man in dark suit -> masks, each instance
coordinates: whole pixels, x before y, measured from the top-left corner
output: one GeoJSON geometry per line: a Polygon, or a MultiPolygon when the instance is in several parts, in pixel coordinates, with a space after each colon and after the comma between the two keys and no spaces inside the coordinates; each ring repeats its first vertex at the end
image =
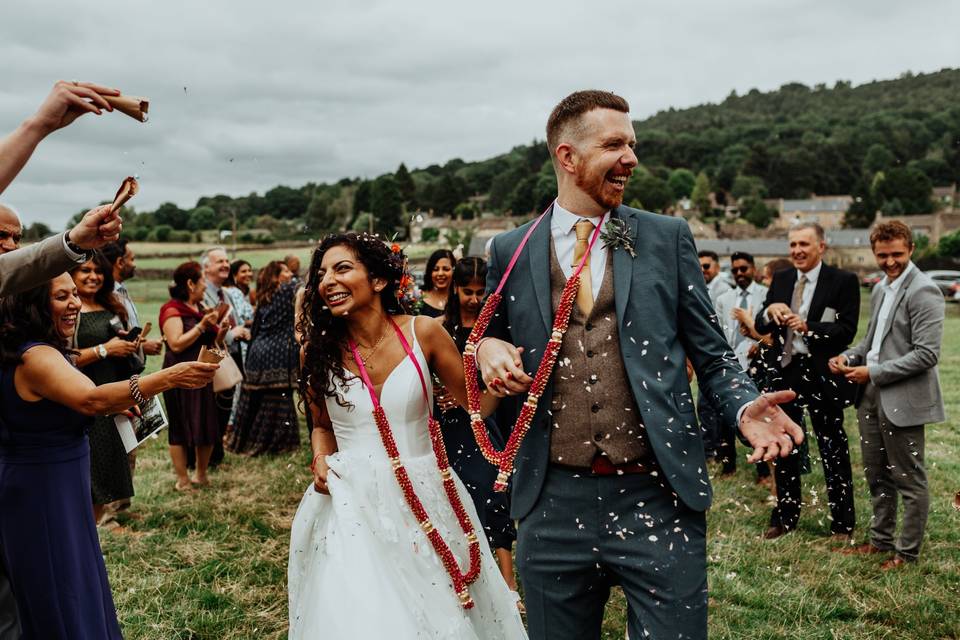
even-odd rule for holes
{"type": "Polygon", "coordinates": [[[550,335],[561,292],[578,264],[586,260],[566,333],[561,342],[557,366],[540,398],[527,398],[537,409],[516,461],[510,516],[519,520],[517,561],[524,587],[530,635],[535,640],[598,640],[611,585],[620,584],[628,600],[628,630],[631,638],[706,638],[707,602],[704,513],[712,498],[701,438],[684,363],[689,356],[704,392],[710,394],[725,419],[736,424],[755,448],[753,460],[786,455],[803,433],[776,405],[793,398],[792,391],[761,396],[741,369],[716,323],[689,228],[684,220],[622,207],[623,190],[637,161],[633,151],[635,138],[626,101],[610,92],[586,91],[573,94],[559,103],[548,120],[547,140],[558,181],[558,198],[536,228],[529,224],[495,238],[491,250],[487,289],[495,290],[513,255],[517,258],[489,333],[476,349],[483,380],[496,395],[526,393],[550,335]],[[588,244],[597,226],[608,231],[605,241],[588,244]],[[533,229],[526,246],[518,252],[522,238],[533,229]]]}
{"type": "MultiPolygon", "coordinates": [[[[828,501],[832,516],[831,531],[835,537],[849,539],[854,529],[855,518],[851,468],[848,443],[843,427],[843,410],[852,395],[853,386],[842,377],[832,374],[827,366],[829,358],[847,348],[856,334],[859,316],[860,290],[856,275],[825,264],[821,259],[826,247],[823,229],[817,223],[802,223],[789,231],[790,256],[795,268],[775,273],[763,307],[756,317],[756,330],[762,334],[773,332],[777,358],[771,365],[770,377],[775,388],[795,390],[796,400],[783,408],[797,424],[802,424],[805,409],[816,435],[826,478],[828,501]]],[[[767,540],[777,538],[797,527],[801,508],[801,492],[799,456],[793,455],[776,462],[777,503],[764,536],[767,540]]]]}

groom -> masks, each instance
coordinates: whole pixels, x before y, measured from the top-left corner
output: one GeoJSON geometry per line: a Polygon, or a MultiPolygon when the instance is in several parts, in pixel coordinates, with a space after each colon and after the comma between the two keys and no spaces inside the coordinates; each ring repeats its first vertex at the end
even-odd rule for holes
{"type": "MultiPolygon", "coordinates": [[[[622,207],[624,187],[638,161],[633,151],[635,137],[626,100],[605,91],[581,91],[562,99],[547,120],[547,140],[558,181],[558,199],[521,254],[505,287],[501,306],[476,354],[485,384],[497,395],[519,395],[527,390],[549,337],[561,290],[587,249],[594,225],[620,220],[624,228],[613,241],[593,244],[556,365],[516,461],[511,516],[520,521],[517,558],[525,593],[530,635],[536,640],[598,640],[611,585],[620,585],[627,597],[630,638],[707,638],[707,597],[704,512],[710,505],[711,489],[684,361],[691,359],[703,392],[713,399],[724,420],[735,423],[754,448],[750,461],[786,456],[803,434],[776,405],[794,398],[790,391],[761,396],[740,368],[716,323],[689,228],[683,220],[622,207]]],[[[489,263],[488,290],[494,290],[529,225],[495,238],[489,263]]]]}

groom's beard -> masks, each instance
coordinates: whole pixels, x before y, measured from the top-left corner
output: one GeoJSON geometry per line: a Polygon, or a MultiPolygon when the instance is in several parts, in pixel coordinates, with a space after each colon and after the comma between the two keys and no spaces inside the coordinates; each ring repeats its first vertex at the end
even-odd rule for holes
{"type": "Polygon", "coordinates": [[[606,180],[606,173],[596,175],[585,175],[577,174],[575,177],[575,184],[579,188],[601,207],[605,210],[612,210],[622,204],[624,192],[616,191],[610,187],[606,180]]]}

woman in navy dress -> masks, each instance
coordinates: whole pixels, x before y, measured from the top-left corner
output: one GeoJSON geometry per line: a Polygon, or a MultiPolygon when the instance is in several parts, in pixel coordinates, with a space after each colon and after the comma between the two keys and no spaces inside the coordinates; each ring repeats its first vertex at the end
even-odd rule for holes
{"type": "Polygon", "coordinates": [[[69,361],[68,343],[75,331],[81,304],[72,277],[65,273],[43,285],[0,301],[0,515],[0,548],[16,601],[24,640],[107,640],[122,639],[90,504],[90,451],[87,436],[93,416],[122,412],[141,400],[175,386],[194,387],[208,385],[217,367],[198,363],[185,364],[142,377],[96,386],[69,361]]]}
{"type": "MultiPolygon", "coordinates": [[[[442,394],[438,394],[439,418],[444,443],[451,465],[466,487],[474,503],[491,547],[495,554],[502,574],[512,590],[517,589],[513,568],[511,549],[516,538],[516,530],[510,518],[505,493],[494,492],[493,487],[498,470],[484,458],[474,437],[468,413],[442,394]]],[[[461,353],[482,307],[485,296],[487,266],[483,258],[469,257],[457,261],[452,273],[452,290],[445,314],[440,319],[461,353]]],[[[493,418],[486,419],[488,433],[497,450],[502,450],[506,443],[493,418]]]]}

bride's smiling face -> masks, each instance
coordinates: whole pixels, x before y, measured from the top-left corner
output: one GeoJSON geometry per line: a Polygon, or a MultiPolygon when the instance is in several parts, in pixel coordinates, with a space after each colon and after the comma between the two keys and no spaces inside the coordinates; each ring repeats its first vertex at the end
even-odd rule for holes
{"type": "Polygon", "coordinates": [[[369,272],[350,247],[341,245],[328,248],[323,257],[318,271],[319,281],[318,291],[324,303],[335,317],[347,316],[350,312],[366,308],[379,301],[379,294],[385,285],[382,279],[376,278],[371,280],[369,272]]]}

